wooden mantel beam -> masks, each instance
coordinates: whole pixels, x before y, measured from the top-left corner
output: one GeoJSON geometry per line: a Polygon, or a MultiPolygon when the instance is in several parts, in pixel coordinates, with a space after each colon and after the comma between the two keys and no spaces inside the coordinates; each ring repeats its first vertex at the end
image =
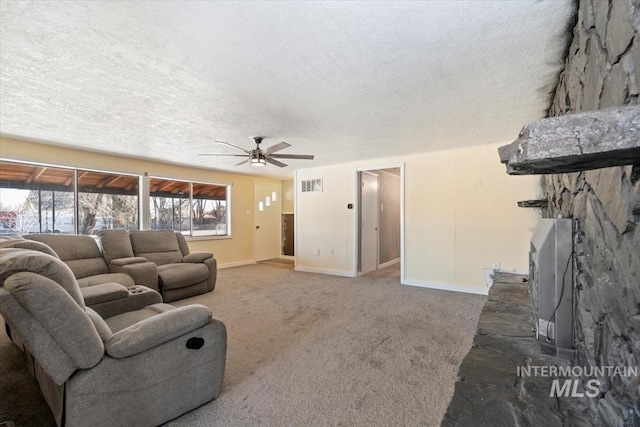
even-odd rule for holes
{"type": "Polygon", "coordinates": [[[522,129],[518,138],[512,143],[499,148],[500,161],[507,165],[507,173],[513,175],[523,175],[565,173],[616,166],[640,163],[640,106],[630,106],[591,111],[548,118],[529,124],[522,129]]]}

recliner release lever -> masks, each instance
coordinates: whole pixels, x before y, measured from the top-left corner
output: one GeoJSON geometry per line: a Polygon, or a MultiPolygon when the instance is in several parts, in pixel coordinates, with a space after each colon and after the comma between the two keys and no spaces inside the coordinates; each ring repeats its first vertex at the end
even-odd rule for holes
{"type": "Polygon", "coordinates": [[[203,338],[199,337],[192,337],[187,340],[186,344],[186,348],[191,349],[197,349],[195,350],[202,348],[204,345],[205,340],[203,338]]]}

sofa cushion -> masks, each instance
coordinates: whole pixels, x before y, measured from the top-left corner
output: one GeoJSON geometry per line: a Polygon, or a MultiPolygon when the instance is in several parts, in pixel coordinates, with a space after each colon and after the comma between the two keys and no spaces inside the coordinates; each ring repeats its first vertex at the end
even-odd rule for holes
{"type": "Polygon", "coordinates": [[[158,275],[162,289],[173,289],[180,288],[196,284],[202,281],[206,281],[209,274],[208,268],[203,264],[177,263],[179,264],[168,264],[158,267],[158,275]]]}
{"type": "Polygon", "coordinates": [[[68,260],[64,261],[70,268],[73,272],[76,279],[86,278],[85,277],[109,273],[109,270],[103,258],[99,257],[100,258],[89,258],[68,260]]]}
{"type": "Polygon", "coordinates": [[[110,273],[108,274],[101,274],[82,278],[77,280],[78,285],[82,288],[110,282],[117,283],[124,286],[128,288],[136,284],[130,275],[123,273],[110,273]]]}
{"type": "Polygon", "coordinates": [[[41,234],[31,234],[26,236],[28,239],[38,241],[51,247],[62,261],[64,261],[71,269],[77,279],[89,276],[108,273],[109,271],[96,241],[92,236],[84,235],[63,235],[41,234]]]}
{"type": "Polygon", "coordinates": [[[175,233],[169,230],[153,231],[146,230],[142,231],[138,230],[129,232],[129,235],[135,256],[146,258],[157,265],[161,265],[173,263],[178,263],[182,262],[182,254],[175,233]]]}
{"type": "Polygon", "coordinates": [[[99,233],[99,235],[103,250],[104,258],[107,264],[110,264],[112,260],[120,258],[129,258],[134,256],[133,250],[128,232],[124,230],[104,230],[99,233]]]}
{"type": "Polygon", "coordinates": [[[84,235],[50,234],[27,234],[26,238],[44,243],[51,247],[62,261],[90,258],[101,258],[102,254],[96,241],[92,236],[84,235]]]}

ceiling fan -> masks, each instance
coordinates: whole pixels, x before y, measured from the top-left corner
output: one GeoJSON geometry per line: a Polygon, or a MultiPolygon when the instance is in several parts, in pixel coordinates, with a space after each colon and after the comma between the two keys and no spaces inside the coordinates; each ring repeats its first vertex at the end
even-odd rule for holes
{"type": "Polygon", "coordinates": [[[202,156],[226,156],[247,157],[247,159],[236,164],[236,166],[249,162],[251,166],[264,166],[268,163],[275,165],[282,168],[288,165],[275,159],[296,159],[313,160],[315,155],[285,154],[273,154],[291,146],[291,145],[285,142],[281,142],[263,150],[260,145],[264,137],[257,136],[252,138],[257,146],[251,150],[247,150],[232,144],[222,141],[215,141],[215,143],[223,144],[234,148],[243,151],[245,154],[228,154],[216,153],[198,154],[202,156]]]}

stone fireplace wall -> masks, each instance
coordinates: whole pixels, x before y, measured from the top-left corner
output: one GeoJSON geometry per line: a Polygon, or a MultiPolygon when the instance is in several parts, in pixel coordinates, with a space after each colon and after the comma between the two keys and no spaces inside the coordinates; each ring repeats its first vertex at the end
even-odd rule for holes
{"type": "MultiPolygon", "coordinates": [[[[578,366],[639,366],[640,359],[640,160],[637,164],[569,174],[546,175],[543,179],[549,204],[543,216],[575,218],[578,222],[575,242],[576,290],[574,303],[576,320],[575,330],[578,366]]],[[[577,21],[565,65],[555,92],[549,117],[610,107],[639,104],[640,68],[640,0],[579,0],[577,21]]],[[[600,397],[584,400],[584,415],[595,417],[604,425],[640,425],[640,385],[638,377],[601,378],[600,397]]]]}

